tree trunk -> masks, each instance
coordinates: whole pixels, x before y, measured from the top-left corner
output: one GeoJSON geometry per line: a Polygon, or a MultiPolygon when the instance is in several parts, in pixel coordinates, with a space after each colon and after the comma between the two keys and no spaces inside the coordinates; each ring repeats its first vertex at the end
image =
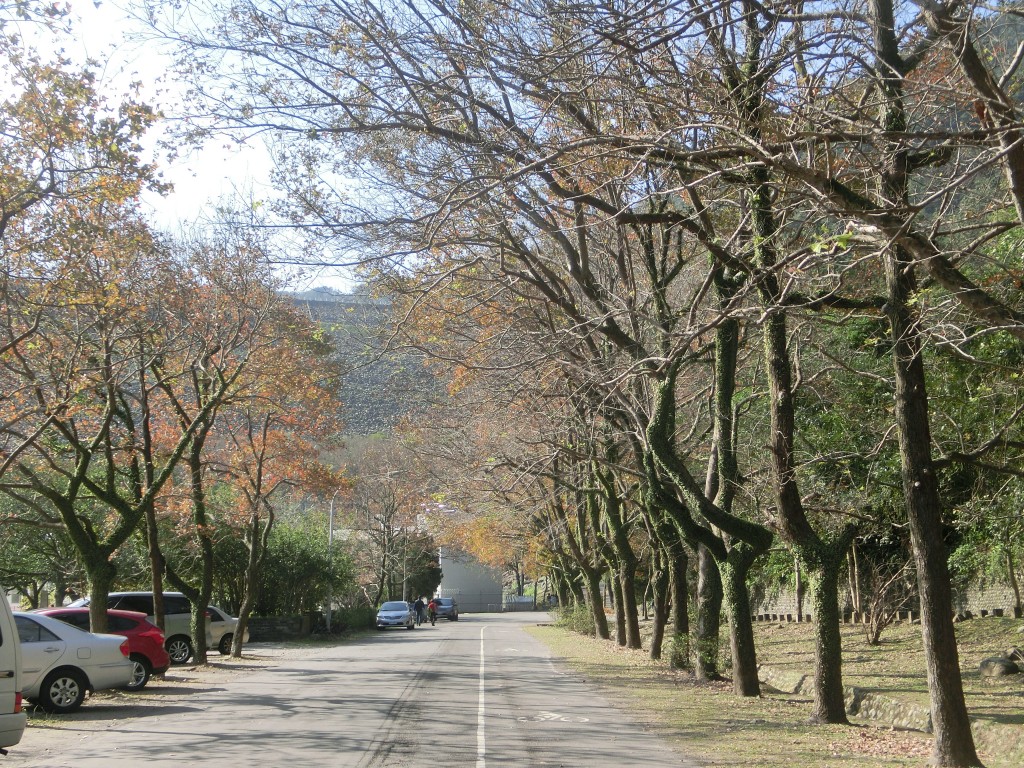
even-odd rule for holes
{"type": "Polygon", "coordinates": [[[863,610],[859,575],[859,567],[857,555],[856,539],[851,544],[849,555],[849,569],[850,573],[849,578],[851,597],[851,602],[854,611],[860,614],[863,610]]]}
{"type": "Polygon", "coordinates": [[[669,595],[670,576],[667,560],[664,550],[656,545],[652,550],[652,571],[651,586],[653,594],[653,627],[649,654],[651,659],[660,659],[662,655],[662,646],[670,608],[669,595]]]}
{"type": "Polygon", "coordinates": [[[802,573],[799,558],[794,558],[794,573],[796,600],[797,622],[803,622],[806,586],[802,573]]]}
{"type": "MultiPolygon", "coordinates": [[[[735,635],[731,640],[741,655],[737,660],[740,672],[736,685],[745,692],[758,689],[751,616],[749,610],[749,597],[745,577],[755,558],[769,549],[773,536],[767,528],[734,515],[708,498],[703,488],[699,487],[673,445],[675,429],[675,386],[678,367],[671,366],[657,388],[654,411],[646,433],[652,456],[685,499],[697,509],[710,527],[704,528],[695,524],[685,505],[673,500],[671,494],[664,494],[661,500],[682,532],[700,542],[717,563],[731,572],[730,618],[730,631],[735,635]],[[727,550],[724,541],[715,534],[714,528],[729,539],[732,548],[727,550]]],[[[723,483],[718,490],[719,497],[727,500],[726,487],[734,485],[736,479],[726,471],[733,460],[726,461],[726,457],[735,455],[732,447],[726,447],[726,435],[731,435],[732,430],[716,426],[716,440],[720,440],[719,461],[723,483]]],[[[708,633],[698,638],[698,659],[704,674],[709,671],[706,665],[717,662],[718,639],[708,633]],[[713,643],[713,652],[705,643],[713,643]]],[[[659,481],[648,467],[647,474],[652,486],[659,481]]],[[[708,627],[701,627],[701,607],[698,603],[698,630],[705,631],[708,627]]],[[[711,578],[707,574],[702,563],[702,578],[711,578]]],[[[723,379],[716,374],[716,382],[723,379]]],[[[718,591],[721,595],[721,580],[718,591]]]]}
{"type": "Polygon", "coordinates": [[[595,628],[596,637],[607,640],[611,638],[606,615],[604,611],[601,580],[601,573],[596,569],[587,568],[585,572],[591,610],[595,628]]]}
{"type": "Polygon", "coordinates": [[[237,625],[232,639],[231,656],[235,658],[241,658],[243,641],[249,618],[258,600],[261,583],[260,577],[264,558],[265,547],[272,523],[272,517],[266,530],[262,530],[260,515],[255,511],[249,520],[247,565],[244,579],[243,598],[239,608],[237,625]]]}
{"type": "Polygon", "coordinates": [[[194,664],[208,664],[207,651],[207,618],[206,611],[212,596],[214,561],[213,545],[207,512],[201,455],[204,441],[196,439],[189,461],[192,479],[194,514],[201,555],[201,581],[198,591],[198,599],[193,601],[192,625],[194,648],[194,664]]]}
{"type": "Polygon", "coordinates": [[[669,570],[671,583],[673,634],[689,634],[689,624],[687,576],[688,558],[686,550],[680,544],[671,558],[669,570]]]}
{"type": "Polygon", "coordinates": [[[724,591],[718,566],[707,547],[701,544],[698,548],[698,578],[697,591],[695,639],[695,672],[697,679],[706,681],[720,679],[719,660],[721,611],[724,598],[724,591]]]}
{"type": "Polygon", "coordinates": [[[771,425],[769,445],[776,502],[782,533],[798,552],[797,573],[798,614],[803,612],[803,585],[799,575],[800,559],[811,575],[815,615],[816,647],[814,684],[815,700],[811,721],[822,723],[847,724],[841,673],[842,648],[839,627],[838,602],[838,569],[855,529],[847,527],[832,544],[824,542],[807,519],[799,491],[796,462],[794,458],[795,426],[795,408],[786,314],[780,310],[783,298],[782,289],[774,270],[778,261],[773,244],[776,228],[773,206],[774,197],[770,188],[767,168],[752,171],[752,180],[756,182],[749,196],[756,235],[755,254],[766,275],[760,283],[759,291],[764,308],[775,311],[763,323],[763,342],[765,366],[769,380],[771,425]]]}
{"type": "Polygon", "coordinates": [[[896,375],[896,416],[902,466],[903,485],[917,570],[921,609],[923,642],[928,674],[934,742],[933,761],[938,766],[981,766],[976,752],[964,697],[953,619],[953,608],[946,547],[943,541],[941,505],[937,480],[931,461],[931,445],[925,377],[918,329],[910,314],[909,303],[912,293],[904,284],[913,267],[895,256],[888,258],[887,279],[891,286],[889,299],[896,375]]]}
{"type": "Polygon", "coordinates": [[[1007,542],[1006,559],[1008,578],[1014,597],[1014,617],[1019,618],[1023,615],[1022,610],[1022,599],[1020,585],[1016,573],[1016,568],[1011,547],[1013,542],[1007,542]]]}
{"type": "Polygon", "coordinates": [[[623,585],[621,580],[614,572],[610,577],[611,586],[614,597],[614,602],[616,633],[616,641],[619,646],[625,647],[627,644],[627,634],[625,608],[625,603],[623,595],[623,585]]]}
{"type": "Polygon", "coordinates": [[[553,572],[553,584],[555,593],[557,598],[558,606],[563,608],[569,606],[571,602],[571,597],[574,593],[569,583],[567,576],[563,571],[559,570],[553,572]]]}
{"type": "MultiPolygon", "coordinates": [[[[963,692],[953,620],[953,609],[946,548],[942,538],[942,507],[937,479],[932,462],[928,402],[921,332],[914,310],[917,286],[913,260],[903,248],[892,246],[883,254],[887,292],[886,312],[891,330],[895,388],[894,414],[900,449],[903,490],[917,569],[921,608],[923,644],[928,674],[934,742],[932,761],[939,766],[980,766],[976,752],[963,692]]],[[[871,0],[872,29],[882,104],[880,119],[883,130],[900,133],[907,131],[908,119],[903,97],[903,61],[899,53],[893,0],[871,0]]],[[[896,210],[906,210],[909,184],[908,149],[894,145],[884,153],[879,177],[883,198],[896,210]]]]}
{"type": "Polygon", "coordinates": [[[108,629],[107,612],[108,597],[115,580],[117,571],[116,566],[105,557],[97,556],[84,561],[89,581],[89,594],[90,600],[89,607],[90,631],[97,633],[106,633],[108,629]]]}
{"type": "Polygon", "coordinates": [[[640,649],[642,645],[639,623],[639,613],[636,595],[636,584],[634,574],[627,564],[622,564],[618,580],[620,584],[622,598],[621,602],[625,635],[625,646],[633,649],[640,649]]]}
{"type": "Polygon", "coordinates": [[[671,586],[672,616],[672,643],[670,664],[674,668],[687,669],[691,667],[689,648],[689,619],[687,578],[688,556],[680,543],[670,560],[669,569],[671,586]]]}
{"type": "Polygon", "coordinates": [[[726,562],[719,563],[730,627],[734,692],[742,696],[757,697],[760,692],[750,606],[746,578],[755,557],[746,547],[740,546],[732,549],[726,562]]]}
{"type": "Polygon", "coordinates": [[[841,724],[848,723],[842,677],[842,643],[840,629],[839,597],[838,593],[840,567],[845,555],[845,543],[841,540],[828,556],[821,557],[810,571],[812,609],[814,614],[815,646],[814,702],[811,720],[818,723],[841,724]]]}
{"type": "Polygon", "coordinates": [[[150,580],[153,597],[154,622],[162,630],[166,630],[165,613],[163,594],[163,581],[166,565],[159,543],[155,506],[150,503],[145,510],[146,540],[150,564],[150,580]]]}
{"type": "Polygon", "coordinates": [[[622,510],[622,501],[613,475],[595,463],[592,468],[593,477],[602,485],[603,493],[599,495],[600,503],[592,506],[592,523],[595,533],[602,530],[602,520],[607,527],[609,535],[604,538],[602,549],[605,559],[617,577],[616,602],[617,625],[621,624],[620,645],[638,649],[641,645],[638,607],[636,597],[635,575],[637,564],[637,559],[629,539],[629,524],[622,510]],[[600,520],[594,516],[599,507],[601,512],[600,520]]]}

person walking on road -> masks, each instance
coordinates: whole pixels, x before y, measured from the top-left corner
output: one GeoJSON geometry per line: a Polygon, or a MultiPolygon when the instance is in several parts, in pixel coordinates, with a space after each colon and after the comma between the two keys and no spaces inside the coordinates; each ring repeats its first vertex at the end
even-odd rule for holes
{"type": "Polygon", "coordinates": [[[434,626],[436,621],[437,611],[437,603],[435,598],[431,598],[431,599],[427,606],[431,625],[434,626]]]}
{"type": "Polygon", "coordinates": [[[422,596],[419,596],[415,602],[414,607],[416,618],[416,624],[421,625],[424,620],[426,609],[426,605],[422,596]]]}

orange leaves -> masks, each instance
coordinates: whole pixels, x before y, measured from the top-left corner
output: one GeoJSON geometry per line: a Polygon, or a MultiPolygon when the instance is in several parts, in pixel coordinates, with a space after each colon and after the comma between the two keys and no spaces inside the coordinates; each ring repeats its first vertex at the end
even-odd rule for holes
{"type": "Polygon", "coordinates": [[[445,531],[447,542],[471,554],[482,563],[497,568],[504,568],[514,563],[521,563],[528,548],[525,528],[513,513],[509,511],[476,516],[467,516],[463,514],[453,514],[442,521],[437,519],[437,514],[431,517],[431,526],[445,531]]]}

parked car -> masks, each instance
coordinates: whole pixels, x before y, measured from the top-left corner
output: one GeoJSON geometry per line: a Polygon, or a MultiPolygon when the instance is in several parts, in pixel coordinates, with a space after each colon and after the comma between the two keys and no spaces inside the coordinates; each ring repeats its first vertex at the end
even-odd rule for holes
{"type": "Polygon", "coordinates": [[[410,630],[415,629],[415,612],[413,607],[405,601],[389,601],[382,604],[378,611],[376,619],[376,626],[378,630],[383,630],[389,627],[404,627],[410,630]]]}
{"type": "MultiPolygon", "coordinates": [[[[163,592],[165,645],[172,664],[178,665],[187,663],[194,653],[194,643],[191,633],[191,604],[183,594],[176,592],[163,592]]],[[[208,648],[217,650],[223,655],[229,654],[238,619],[230,616],[215,606],[208,606],[206,630],[208,648]]],[[[155,623],[155,612],[152,592],[113,592],[108,595],[108,609],[135,611],[145,614],[151,622],[155,623]]],[[[69,607],[87,607],[90,599],[86,597],[72,602],[69,607]]],[[[242,642],[248,642],[249,636],[247,630],[242,642]]]]}
{"type": "Polygon", "coordinates": [[[454,598],[438,597],[434,599],[436,606],[436,614],[437,618],[446,618],[450,621],[457,621],[459,617],[457,603],[454,598]]]}
{"type": "MultiPolygon", "coordinates": [[[[109,609],[107,613],[108,626],[107,632],[125,636],[129,642],[129,658],[133,664],[132,678],[126,689],[132,691],[143,689],[153,674],[160,675],[166,672],[170,665],[170,658],[165,646],[165,636],[158,626],[150,622],[144,613],[109,609]]],[[[33,612],[39,614],[53,617],[86,631],[90,629],[89,608],[62,607],[41,609],[33,612]]]]}
{"type": "MultiPolygon", "coordinates": [[[[208,626],[216,627],[211,631],[214,636],[220,635],[216,642],[216,647],[221,656],[230,654],[238,619],[231,616],[220,608],[210,605],[207,612],[208,626]]],[[[243,637],[243,643],[249,642],[249,633],[247,628],[243,637]]]]}
{"type": "Polygon", "coordinates": [[[89,633],[52,617],[29,613],[15,612],[14,617],[21,645],[23,665],[23,695],[49,712],[68,713],[77,710],[84,700],[86,692],[126,687],[132,679],[133,665],[129,658],[128,639],[119,635],[89,633]]]}
{"type": "Polygon", "coordinates": [[[22,654],[13,612],[4,594],[0,594],[0,754],[5,754],[4,748],[18,744],[21,739],[26,726],[26,715],[22,707],[22,654]]]}

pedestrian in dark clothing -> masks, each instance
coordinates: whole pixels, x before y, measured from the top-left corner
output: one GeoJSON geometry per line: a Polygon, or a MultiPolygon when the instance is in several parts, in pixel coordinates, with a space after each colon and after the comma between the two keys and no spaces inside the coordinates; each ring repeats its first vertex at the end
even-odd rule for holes
{"type": "Polygon", "coordinates": [[[416,618],[416,624],[418,625],[422,624],[425,616],[426,606],[422,596],[419,596],[415,602],[414,607],[416,618]]]}

